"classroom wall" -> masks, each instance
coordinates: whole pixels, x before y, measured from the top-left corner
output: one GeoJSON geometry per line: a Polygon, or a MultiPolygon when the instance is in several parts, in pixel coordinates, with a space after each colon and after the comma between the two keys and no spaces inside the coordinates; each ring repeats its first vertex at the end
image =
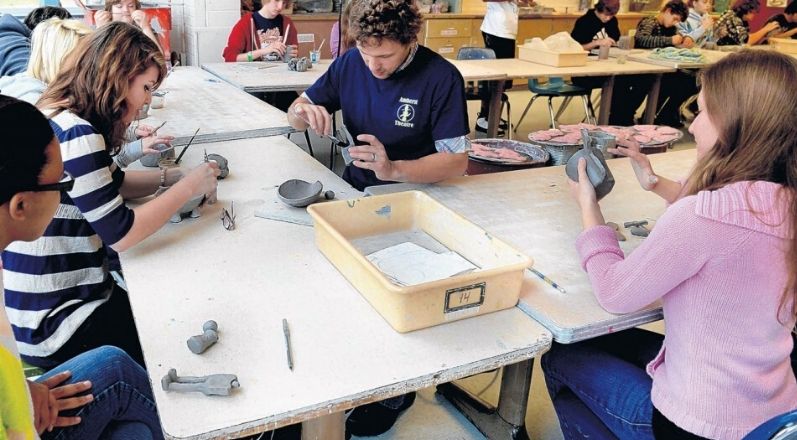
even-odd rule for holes
{"type": "Polygon", "coordinates": [[[187,65],[198,65],[209,62],[223,62],[222,53],[231,29],[240,18],[240,0],[172,0],[172,20],[173,24],[172,39],[172,48],[181,54],[187,65]]]}

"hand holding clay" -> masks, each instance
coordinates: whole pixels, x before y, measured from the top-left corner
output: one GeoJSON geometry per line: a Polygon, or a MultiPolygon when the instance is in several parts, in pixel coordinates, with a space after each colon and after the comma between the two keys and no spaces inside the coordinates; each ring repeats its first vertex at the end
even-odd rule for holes
{"type": "Polygon", "coordinates": [[[597,199],[595,190],[587,174],[587,160],[583,157],[578,159],[577,170],[578,168],[578,181],[576,181],[569,179],[570,186],[572,195],[576,200],[581,208],[583,210],[589,207],[597,205],[597,199]]]}
{"type": "Polygon", "coordinates": [[[165,150],[171,148],[171,143],[174,139],[174,136],[166,135],[159,135],[148,135],[142,138],[142,152],[145,154],[158,154],[165,150]]]}
{"type": "Polygon", "coordinates": [[[627,157],[631,160],[631,164],[637,178],[642,188],[647,191],[651,191],[655,187],[658,182],[658,178],[654,172],[647,156],[641,150],[637,141],[629,140],[628,147],[611,148],[607,150],[610,153],[627,157]]]}
{"type": "Polygon", "coordinates": [[[186,176],[181,181],[185,181],[187,185],[189,185],[192,190],[192,196],[195,197],[215,193],[218,184],[217,177],[221,174],[218,165],[214,162],[201,163],[201,164],[195,168],[186,176]]]}
{"type": "Polygon", "coordinates": [[[323,106],[306,103],[298,103],[293,106],[293,111],[296,116],[303,120],[320,136],[324,136],[332,134],[332,120],[330,115],[323,106]]]}
{"type": "Polygon", "coordinates": [[[112,16],[110,12],[102,10],[103,11],[97,11],[94,16],[94,19],[97,27],[104,25],[112,21],[112,16]]]}
{"type": "Polygon", "coordinates": [[[356,160],[352,163],[357,167],[374,171],[376,175],[380,180],[391,181],[397,180],[395,174],[395,167],[392,161],[388,157],[384,146],[375,136],[368,134],[362,134],[357,136],[358,141],[366,142],[368,144],[351,147],[348,150],[351,157],[356,160]]]}
{"type": "MultiPolygon", "coordinates": [[[[281,56],[285,55],[286,49],[286,45],[279,41],[273,41],[258,51],[260,56],[270,53],[275,53],[281,56]]],[[[257,55],[259,54],[254,54],[257,55]]]]}

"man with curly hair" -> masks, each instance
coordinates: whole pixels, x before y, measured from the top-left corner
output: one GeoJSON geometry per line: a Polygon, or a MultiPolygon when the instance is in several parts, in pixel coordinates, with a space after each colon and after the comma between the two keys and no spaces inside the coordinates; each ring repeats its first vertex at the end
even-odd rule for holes
{"type": "Polygon", "coordinates": [[[351,6],[349,33],[356,43],[357,50],[348,51],[333,62],[326,73],[300,97],[294,101],[288,112],[289,121],[294,128],[303,130],[309,127],[321,135],[331,134],[331,112],[342,110],[343,122],[358,145],[349,149],[354,162],[346,167],[342,177],[360,191],[369,186],[393,182],[431,183],[464,174],[467,164],[467,153],[470,143],[466,136],[469,131],[463,78],[453,65],[429,49],[418,44],[417,35],[421,26],[421,16],[412,0],[357,0],[351,6]]]}

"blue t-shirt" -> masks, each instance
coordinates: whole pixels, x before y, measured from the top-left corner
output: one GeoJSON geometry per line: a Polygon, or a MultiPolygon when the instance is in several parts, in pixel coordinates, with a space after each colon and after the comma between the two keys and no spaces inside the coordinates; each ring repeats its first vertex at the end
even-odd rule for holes
{"type": "MultiPolygon", "coordinates": [[[[412,160],[436,153],[435,141],[459,137],[469,133],[463,77],[452,64],[427,48],[420,46],[410,64],[387,79],[378,79],[370,72],[357,49],[350,50],[335,60],[324,75],[305,92],[314,104],[324,106],[330,113],[342,109],[343,121],[354,139],[361,134],[371,134],[384,144],[389,160],[412,160]]],[[[377,179],[374,172],[348,165],[342,178],[361,191],[368,186],[389,183],[377,179]]]]}

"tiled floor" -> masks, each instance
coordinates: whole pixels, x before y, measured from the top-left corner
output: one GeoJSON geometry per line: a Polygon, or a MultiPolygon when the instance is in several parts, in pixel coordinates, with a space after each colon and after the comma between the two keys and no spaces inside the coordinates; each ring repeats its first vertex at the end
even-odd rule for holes
{"type": "MultiPolygon", "coordinates": [[[[432,440],[465,439],[480,439],[484,438],[474,427],[443,398],[435,393],[434,387],[420,391],[414,405],[404,414],[390,431],[373,439],[382,440],[424,439],[432,440]]],[[[543,375],[537,361],[532,378],[532,386],[526,418],[527,431],[532,439],[559,440],[562,436],[556,416],[546,390],[543,375]]],[[[549,123],[546,104],[540,99],[528,113],[514,138],[518,140],[525,140],[530,131],[547,128],[549,123]]],[[[484,399],[491,402],[496,402],[500,378],[495,372],[475,376],[462,381],[472,392],[480,392],[484,399]]],[[[513,111],[512,118],[518,119],[531,96],[528,90],[515,90],[508,92],[513,111]]],[[[328,164],[330,151],[329,142],[311,134],[311,138],[316,158],[324,164],[328,164]]],[[[560,123],[569,124],[580,122],[584,116],[580,105],[574,101],[560,119],[560,123]]],[[[694,148],[694,138],[684,129],[685,137],[675,146],[676,150],[694,148]]],[[[472,128],[480,105],[478,101],[468,101],[470,123],[472,128]]],[[[306,143],[302,134],[295,134],[290,137],[294,142],[306,149],[306,143]]],[[[663,322],[651,324],[645,327],[652,330],[663,332],[663,322]]],[[[337,160],[336,171],[340,174],[342,170],[342,160],[337,160]]]]}

